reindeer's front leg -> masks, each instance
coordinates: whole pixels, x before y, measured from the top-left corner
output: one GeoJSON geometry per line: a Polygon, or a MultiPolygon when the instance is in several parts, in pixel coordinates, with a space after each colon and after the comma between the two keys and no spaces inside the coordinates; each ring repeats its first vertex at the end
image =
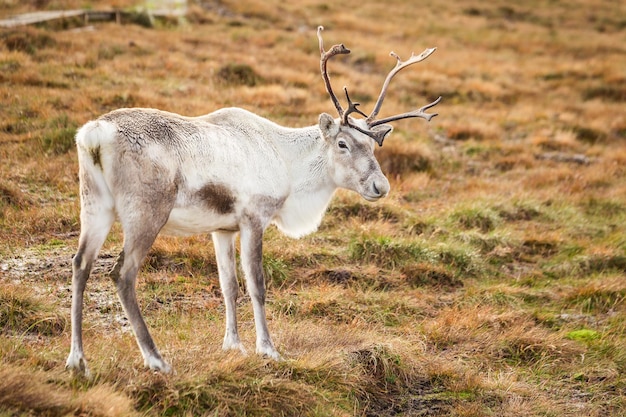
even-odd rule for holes
{"type": "Polygon", "coordinates": [[[235,233],[229,232],[214,232],[212,235],[218,267],[219,279],[222,292],[224,298],[226,314],[226,327],[223,345],[224,350],[238,349],[245,354],[245,350],[239,339],[237,326],[236,303],[238,296],[238,285],[236,273],[235,244],[235,233]]]}
{"type": "Polygon", "coordinates": [[[255,321],[256,335],[256,353],[275,359],[280,359],[280,355],[276,350],[272,342],[267,326],[265,308],[265,285],[262,262],[262,241],[264,229],[261,223],[258,219],[252,218],[246,224],[241,226],[240,236],[241,244],[241,260],[246,280],[246,284],[252,303],[255,321]]]}

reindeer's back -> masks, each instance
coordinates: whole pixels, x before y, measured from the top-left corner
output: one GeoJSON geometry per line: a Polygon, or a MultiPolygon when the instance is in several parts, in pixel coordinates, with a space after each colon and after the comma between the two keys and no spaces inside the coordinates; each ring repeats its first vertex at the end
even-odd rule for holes
{"type": "Polygon", "coordinates": [[[101,116],[98,120],[109,122],[115,125],[118,133],[117,140],[126,143],[137,150],[151,144],[156,144],[169,147],[179,147],[186,138],[200,135],[202,129],[189,118],[177,114],[154,109],[136,108],[130,108],[116,110],[101,116]]]}

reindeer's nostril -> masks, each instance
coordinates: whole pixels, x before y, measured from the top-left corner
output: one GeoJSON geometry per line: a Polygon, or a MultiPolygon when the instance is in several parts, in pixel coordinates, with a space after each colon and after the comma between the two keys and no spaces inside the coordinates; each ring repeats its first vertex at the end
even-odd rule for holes
{"type": "Polygon", "coordinates": [[[377,187],[375,181],[373,184],[373,190],[375,195],[380,196],[382,193],[380,191],[377,187]]]}
{"type": "Polygon", "coordinates": [[[371,189],[373,194],[372,194],[376,199],[381,198],[387,195],[389,191],[389,185],[385,178],[384,180],[374,181],[372,183],[372,187],[371,189]]]}

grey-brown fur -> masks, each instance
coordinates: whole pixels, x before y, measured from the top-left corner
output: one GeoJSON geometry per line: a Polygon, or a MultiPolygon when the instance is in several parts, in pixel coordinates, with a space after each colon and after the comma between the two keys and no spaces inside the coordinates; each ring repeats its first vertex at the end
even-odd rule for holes
{"type": "Polygon", "coordinates": [[[154,142],[171,146],[176,146],[186,137],[193,135],[198,134],[198,129],[186,118],[177,114],[164,112],[152,109],[133,109],[122,109],[114,111],[102,116],[100,120],[114,122],[117,126],[120,137],[136,148],[140,148],[150,143],[154,142]]]}

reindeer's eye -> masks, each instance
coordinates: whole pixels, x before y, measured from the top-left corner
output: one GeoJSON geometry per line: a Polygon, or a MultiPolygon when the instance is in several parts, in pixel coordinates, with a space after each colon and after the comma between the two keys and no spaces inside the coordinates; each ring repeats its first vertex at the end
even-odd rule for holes
{"type": "Polygon", "coordinates": [[[345,141],[341,140],[338,143],[338,147],[342,149],[348,149],[348,147],[345,141]]]}

